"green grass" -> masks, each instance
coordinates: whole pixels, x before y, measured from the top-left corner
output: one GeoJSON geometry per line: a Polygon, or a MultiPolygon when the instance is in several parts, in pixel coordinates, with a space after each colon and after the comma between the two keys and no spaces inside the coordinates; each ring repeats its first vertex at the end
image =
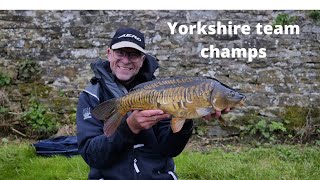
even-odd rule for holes
{"type": "MultiPolygon", "coordinates": [[[[189,150],[185,150],[182,154],[175,158],[177,168],[177,172],[181,180],[200,179],[291,179],[319,179],[320,175],[320,148],[316,146],[311,147],[293,146],[288,146],[283,145],[270,148],[261,148],[238,147],[232,146],[225,148],[216,148],[208,152],[196,152],[189,150]]],[[[26,180],[37,179],[41,180],[54,179],[64,180],[79,179],[87,179],[88,167],[79,155],[71,158],[67,158],[58,156],[49,158],[40,157],[35,155],[34,149],[26,144],[18,145],[10,144],[0,145],[0,179],[8,179],[12,180],[17,179],[26,180]]]]}
{"type": "Polygon", "coordinates": [[[40,157],[36,155],[33,148],[25,144],[21,145],[4,145],[0,146],[0,179],[23,180],[43,180],[51,179],[60,180],[87,179],[89,169],[83,160],[80,156],[76,156],[69,158],[58,156],[48,158],[40,157]]]}
{"type": "Polygon", "coordinates": [[[253,148],[255,149],[246,148],[239,151],[239,149],[230,152],[226,152],[219,148],[208,153],[192,152],[185,152],[175,159],[177,166],[177,173],[180,175],[181,179],[247,179],[302,179],[319,179],[320,175],[320,152],[318,147],[307,147],[303,148],[296,146],[279,146],[272,148],[253,148]]]}

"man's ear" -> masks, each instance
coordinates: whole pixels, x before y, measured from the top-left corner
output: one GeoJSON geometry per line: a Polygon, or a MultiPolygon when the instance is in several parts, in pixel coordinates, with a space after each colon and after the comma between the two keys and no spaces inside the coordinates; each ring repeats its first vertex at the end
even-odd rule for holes
{"type": "Polygon", "coordinates": [[[142,64],[141,62],[140,68],[143,66],[146,60],[146,56],[144,54],[142,58],[142,64]]]}
{"type": "Polygon", "coordinates": [[[109,56],[111,56],[112,51],[111,53],[112,50],[109,46],[107,49],[107,56],[109,60],[109,56]]]}

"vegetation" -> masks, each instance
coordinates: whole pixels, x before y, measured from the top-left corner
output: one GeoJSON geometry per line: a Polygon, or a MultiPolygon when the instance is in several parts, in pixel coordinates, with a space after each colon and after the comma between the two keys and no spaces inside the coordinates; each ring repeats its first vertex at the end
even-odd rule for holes
{"type": "Polygon", "coordinates": [[[6,127],[7,123],[9,127],[12,123],[10,121],[13,117],[11,116],[14,116],[10,114],[10,104],[11,104],[8,98],[7,94],[4,90],[0,89],[0,132],[1,130],[0,134],[6,134],[8,128],[6,127]]]}
{"type": "MultiPolygon", "coordinates": [[[[203,152],[196,152],[186,149],[182,154],[175,158],[179,178],[183,180],[198,179],[317,179],[320,175],[320,148],[316,146],[311,147],[305,146],[282,146],[252,148],[240,146],[230,146],[222,147],[203,152]]],[[[88,167],[80,156],[76,156],[69,158],[58,156],[47,158],[35,155],[34,149],[27,144],[18,144],[8,143],[8,139],[3,139],[0,148],[0,179],[9,179],[13,180],[18,179],[34,179],[36,176],[38,180],[46,179],[87,179],[88,167]]]]}
{"type": "Polygon", "coordinates": [[[273,23],[273,27],[275,27],[275,25],[280,25],[282,26],[294,24],[295,20],[296,22],[296,17],[290,17],[288,14],[284,13],[280,13],[282,14],[278,14],[273,23]]]}
{"type": "Polygon", "coordinates": [[[316,144],[317,142],[316,140],[320,138],[319,123],[317,120],[320,115],[320,109],[317,107],[308,107],[290,106],[286,106],[279,112],[277,112],[276,117],[267,117],[259,114],[259,112],[251,111],[253,112],[248,112],[248,115],[241,117],[237,118],[236,122],[232,122],[234,127],[240,130],[240,138],[253,142],[266,143],[272,144],[285,143],[293,144],[291,143],[303,143],[316,144]]]}
{"type": "Polygon", "coordinates": [[[313,10],[309,12],[308,16],[312,19],[314,19],[312,20],[318,23],[320,23],[320,10],[313,10]]]}
{"type": "Polygon", "coordinates": [[[320,174],[319,170],[320,166],[319,148],[292,146],[276,146],[273,148],[265,148],[261,147],[257,148],[229,147],[228,146],[227,151],[220,148],[207,153],[193,152],[186,151],[176,158],[177,167],[177,171],[181,178],[182,179],[318,179],[320,174]]]}
{"type": "Polygon", "coordinates": [[[12,144],[5,144],[0,147],[0,179],[23,180],[41,179],[45,180],[50,179],[59,179],[63,180],[68,179],[87,179],[88,168],[85,163],[80,156],[69,158],[58,156],[50,158],[39,157],[35,153],[33,148],[27,144],[14,145],[12,144]]]}
{"type": "Polygon", "coordinates": [[[9,74],[4,74],[0,72],[0,124],[1,130],[0,134],[3,136],[17,135],[34,139],[48,138],[56,133],[58,128],[62,127],[65,125],[70,125],[74,126],[75,122],[75,103],[70,103],[70,99],[67,97],[67,93],[61,90],[57,91],[40,80],[41,76],[42,70],[37,61],[29,59],[18,60],[18,63],[15,69],[7,72],[9,74]],[[10,92],[7,96],[6,92],[10,92]]]}
{"type": "Polygon", "coordinates": [[[26,59],[21,61],[20,61],[18,65],[18,72],[17,79],[26,82],[32,82],[39,79],[41,74],[42,70],[40,66],[36,61],[28,59],[26,59]]]}
{"type": "Polygon", "coordinates": [[[5,86],[10,85],[11,81],[11,78],[7,75],[0,72],[0,87],[1,87],[5,86]]]}
{"type": "Polygon", "coordinates": [[[293,106],[288,106],[284,108],[286,108],[286,111],[281,115],[283,119],[287,120],[288,122],[288,127],[292,129],[295,128],[300,128],[304,126],[306,122],[306,119],[308,115],[309,109],[305,107],[293,106]]]}
{"type": "Polygon", "coordinates": [[[31,127],[31,130],[36,133],[46,135],[51,134],[54,130],[55,132],[57,127],[56,120],[52,117],[51,117],[47,109],[34,97],[30,99],[29,104],[29,109],[23,113],[22,119],[26,122],[29,127],[31,127]]]}
{"type": "Polygon", "coordinates": [[[276,141],[279,138],[275,137],[280,133],[283,132],[283,133],[287,132],[287,130],[282,122],[272,121],[267,121],[266,119],[262,119],[255,123],[251,123],[251,124],[246,126],[242,126],[241,128],[243,135],[248,135],[255,136],[257,135],[264,139],[268,140],[272,142],[276,141]]]}

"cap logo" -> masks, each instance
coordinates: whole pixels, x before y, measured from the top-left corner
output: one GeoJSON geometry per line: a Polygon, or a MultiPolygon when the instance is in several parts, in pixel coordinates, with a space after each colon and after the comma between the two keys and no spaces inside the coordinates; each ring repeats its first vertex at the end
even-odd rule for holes
{"type": "Polygon", "coordinates": [[[128,37],[136,39],[136,40],[141,42],[141,39],[135,35],[131,34],[124,34],[118,37],[119,38],[128,37]]]}

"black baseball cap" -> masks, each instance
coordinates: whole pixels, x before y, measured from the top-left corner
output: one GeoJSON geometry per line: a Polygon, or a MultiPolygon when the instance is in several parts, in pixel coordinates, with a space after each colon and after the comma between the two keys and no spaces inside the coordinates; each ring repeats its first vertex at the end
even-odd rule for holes
{"type": "Polygon", "coordinates": [[[110,45],[111,49],[117,49],[127,47],[133,48],[138,50],[145,54],[146,53],[145,48],[145,41],[144,34],[137,30],[132,28],[119,28],[116,32],[111,41],[110,45]]]}

